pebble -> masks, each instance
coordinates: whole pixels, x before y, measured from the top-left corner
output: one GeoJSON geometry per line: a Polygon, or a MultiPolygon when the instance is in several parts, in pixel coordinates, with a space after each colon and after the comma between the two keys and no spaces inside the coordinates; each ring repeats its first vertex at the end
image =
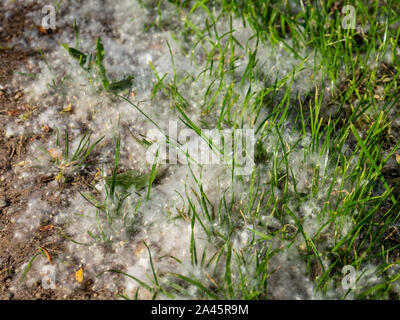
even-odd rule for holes
{"type": "Polygon", "coordinates": [[[5,198],[0,197],[0,208],[3,208],[7,206],[8,204],[6,200],[7,199],[3,199],[5,198]]]}

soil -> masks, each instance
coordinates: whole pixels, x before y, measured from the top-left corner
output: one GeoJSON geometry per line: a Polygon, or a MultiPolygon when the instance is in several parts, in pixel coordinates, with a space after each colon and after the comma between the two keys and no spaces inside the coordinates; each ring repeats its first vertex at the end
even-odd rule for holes
{"type": "MultiPolygon", "coordinates": [[[[22,172],[32,170],[23,166],[29,147],[34,141],[47,139],[51,133],[51,128],[44,128],[42,136],[23,136],[6,138],[4,129],[9,122],[14,122],[23,114],[29,111],[30,106],[24,103],[22,88],[15,87],[12,83],[13,72],[18,69],[31,58],[38,58],[39,51],[8,45],[24,36],[24,31],[37,27],[27,15],[34,10],[38,10],[35,5],[17,3],[12,12],[6,12],[4,5],[0,3],[0,19],[2,28],[0,28],[0,300],[21,299],[106,299],[113,298],[109,292],[93,292],[90,279],[83,283],[81,290],[68,297],[60,290],[44,290],[40,282],[31,287],[18,286],[16,290],[11,290],[19,281],[16,271],[36,254],[39,246],[45,248],[50,254],[62,251],[63,244],[59,237],[54,237],[54,230],[43,231],[38,230],[23,240],[19,240],[14,237],[15,226],[14,221],[25,212],[27,203],[32,194],[38,194],[51,204],[60,205],[60,196],[55,197],[56,191],[62,191],[63,186],[51,184],[55,177],[43,175],[37,176],[27,183],[26,179],[20,179],[22,172]]],[[[89,174],[71,183],[70,189],[79,186],[81,188],[94,177],[89,174]]]]}

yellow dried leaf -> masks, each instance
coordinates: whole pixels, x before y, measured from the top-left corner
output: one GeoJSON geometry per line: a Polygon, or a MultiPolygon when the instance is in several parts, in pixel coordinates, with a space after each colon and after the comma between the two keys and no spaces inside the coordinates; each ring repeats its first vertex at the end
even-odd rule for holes
{"type": "Polygon", "coordinates": [[[400,155],[398,153],[394,153],[396,154],[394,155],[396,159],[397,164],[400,166],[400,155]]]}
{"type": "Polygon", "coordinates": [[[66,106],[65,106],[61,112],[59,112],[60,114],[65,113],[71,112],[72,110],[72,104],[70,103],[66,106]]]}
{"type": "Polygon", "coordinates": [[[62,160],[62,154],[61,150],[60,150],[56,148],[49,148],[48,151],[50,155],[53,159],[62,160]]]}
{"type": "Polygon", "coordinates": [[[31,118],[33,113],[33,111],[29,111],[31,112],[28,112],[19,116],[19,118],[23,120],[24,121],[25,121],[31,118]]]}
{"type": "Polygon", "coordinates": [[[141,254],[144,250],[144,246],[142,242],[139,242],[135,251],[135,255],[137,256],[141,254]]]}
{"type": "Polygon", "coordinates": [[[96,173],[94,177],[94,180],[100,180],[101,176],[101,170],[98,168],[96,168],[96,173]]]}
{"type": "Polygon", "coordinates": [[[83,268],[80,268],[77,272],[76,270],[75,277],[76,281],[80,283],[84,282],[83,281],[83,268]]]}
{"type": "Polygon", "coordinates": [[[23,161],[18,163],[13,164],[13,166],[21,166],[22,167],[26,165],[27,164],[29,163],[27,161],[23,161]]]}
{"type": "Polygon", "coordinates": [[[57,182],[62,184],[63,183],[67,180],[66,179],[62,173],[61,171],[60,171],[55,178],[55,179],[57,182]]]}
{"type": "Polygon", "coordinates": [[[396,161],[398,164],[399,166],[400,164],[400,155],[396,153],[395,155],[396,161]]]}

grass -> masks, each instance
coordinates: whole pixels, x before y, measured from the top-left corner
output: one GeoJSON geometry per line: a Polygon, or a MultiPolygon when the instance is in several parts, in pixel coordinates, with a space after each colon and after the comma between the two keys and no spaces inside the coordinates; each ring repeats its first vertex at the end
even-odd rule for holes
{"type": "MultiPolygon", "coordinates": [[[[280,272],[274,261],[280,255],[293,250],[306,267],[306,277],[313,275],[314,293],[324,297],[333,291],[341,293],[340,297],[383,299],[400,297],[392,287],[400,275],[392,272],[399,263],[398,255],[400,244],[390,232],[397,229],[399,216],[399,180],[383,173],[389,160],[397,155],[400,140],[390,142],[389,136],[394,119],[398,112],[399,60],[398,56],[400,8],[396,1],[355,1],[357,29],[342,29],[341,3],[337,1],[301,1],[296,13],[283,1],[224,1],[172,1],[183,22],[182,34],[172,34],[173,39],[189,39],[181,49],[191,58],[193,64],[199,64],[195,51],[201,52],[205,62],[203,70],[196,75],[177,73],[175,57],[168,42],[174,76],[158,74],[155,66],[150,62],[155,77],[151,100],[167,99],[182,124],[201,138],[217,155],[224,152],[203,132],[207,128],[254,129],[256,137],[255,164],[249,177],[236,175],[240,163],[234,157],[229,165],[231,172],[231,184],[245,186],[246,193],[243,197],[230,187],[213,203],[204,191],[204,180],[191,169],[200,165],[188,157],[188,165],[196,187],[187,188],[180,196],[185,204],[180,215],[172,218],[187,220],[191,227],[190,258],[192,267],[202,269],[202,278],[175,273],[159,274],[153,261],[162,258],[154,256],[146,242],[152,273],[145,282],[121,270],[103,271],[124,275],[136,281],[142,290],[148,290],[154,299],[160,295],[165,298],[190,297],[189,288],[194,286],[200,299],[268,299],[274,290],[272,278],[280,272]],[[258,58],[261,44],[283,48],[298,60],[298,64],[286,76],[265,74],[258,58]],[[209,78],[213,79],[203,93],[199,120],[191,120],[191,102],[183,92],[189,86],[204,82],[209,78]],[[341,291],[342,267],[352,265],[358,273],[358,287],[345,292],[341,291]],[[233,18],[239,18],[254,31],[246,44],[234,37],[233,18]],[[309,91],[297,90],[304,82],[302,70],[307,67],[309,60],[313,62],[311,75],[317,78],[309,91]],[[206,247],[201,251],[195,242],[198,227],[216,250],[211,256],[206,247]],[[373,264],[378,281],[372,284],[363,279],[365,267],[373,264]],[[236,250],[237,232],[247,231],[250,235],[241,249],[236,250]],[[230,22],[228,32],[219,34],[218,20],[230,22]],[[240,79],[236,62],[243,57],[247,63],[240,79]],[[387,52],[393,54],[393,63],[385,69],[383,58],[387,52]],[[312,216],[301,213],[303,209],[315,205],[312,216]],[[199,26],[194,19],[200,14],[205,22],[199,26]],[[267,219],[273,219],[277,222],[271,227],[267,219]]],[[[93,196],[82,194],[98,211],[97,221],[105,219],[111,227],[115,217],[141,214],[138,208],[151,198],[151,190],[159,169],[155,160],[148,175],[133,172],[118,173],[121,141],[117,138],[112,176],[104,177],[106,192],[104,201],[99,201],[93,196]],[[123,206],[133,185],[139,198],[135,207],[123,206]]],[[[70,55],[89,73],[94,64],[102,81],[102,89],[140,111],[144,119],[156,128],[162,129],[140,106],[116,92],[132,86],[132,77],[113,82],[109,81],[103,64],[105,50],[99,37],[95,54],[90,55],[64,44],[70,55]]],[[[98,141],[91,146],[86,135],[73,156],[69,157],[67,134],[63,157],[70,163],[82,164],[98,141]]],[[[158,20],[146,30],[163,29],[162,1],[153,1],[158,20]]],[[[97,241],[111,241],[99,222],[97,241]]],[[[170,147],[180,149],[180,143],[166,136],[170,147]]],[[[126,219],[127,223],[137,223],[137,219],[126,219]]]]}
{"type": "MultiPolygon", "coordinates": [[[[101,38],[97,38],[96,53],[85,53],[77,49],[78,48],[71,47],[67,44],[63,43],[62,46],[66,49],[70,56],[74,58],[78,62],[80,67],[88,73],[90,83],[93,83],[97,74],[100,78],[103,89],[107,91],[112,93],[116,93],[125,90],[130,89],[132,85],[132,81],[133,77],[129,76],[125,77],[121,80],[110,81],[107,76],[106,70],[103,64],[105,57],[105,53],[103,44],[101,38]],[[93,74],[93,66],[96,66],[96,70],[93,74]]],[[[78,46],[79,44],[79,30],[75,22],[74,26],[76,41],[75,45],[78,46]]]]}

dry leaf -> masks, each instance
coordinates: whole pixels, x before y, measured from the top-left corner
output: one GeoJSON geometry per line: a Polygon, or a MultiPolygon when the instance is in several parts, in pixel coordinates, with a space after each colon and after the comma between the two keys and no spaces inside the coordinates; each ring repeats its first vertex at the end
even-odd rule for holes
{"type": "Polygon", "coordinates": [[[100,180],[101,176],[101,170],[98,168],[96,168],[96,173],[94,177],[94,180],[100,180]]]}
{"type": "Polygon", "coordinates": [[[11,109],[13,110],[10,110],[7,112],[8,116],[16,116],[20,115],[21,112],[20,111],[16,109],[11,109]]]}
{"type": "Polygon", "coordinates": [[[41,127],[42,132],[47,133],[49,133],[51,129],[48,125],[45,125],[41,127]]]}
{"type": "Polygon", "coordinates": [[[400,164],[400,155],[396,153],[395,156],[396,161],[398,164],[399,166],[400,164]]]}
{"type": "Polygon", "coordinates": [[[55,226],[51,224],[49,225],[43,226],[38,229],[42,232],[43,232],[52,230],[54,227],[55,226]]]}
{"type": "Polygon", "coordinates": [[[67,113],[72,111],[72,104],[70,103],[66,106],[65,106],[61,112],[59,112],[60,114],[67,113]]]}
{"type": "Polygon", "coordinates": [[[45,254],[50,264],[52,264],[52,259],[48,251],[43,247],[39,247],[41,251],[45,254]]]}
{"type": "Polygon", "coordinates": [[[209,274],[210,273],[206,273],[206,274],[209,279],[214,285],[216,288],[219,288],[218,284],[216,282],[209,274]]]}
{"type": "Polygon", "coordinates": [[[66,180],[66,179],[62,173],[62,171],[60,171],[55,178],[55,180],[59,183],[63,184],[66,180]]]}
{"type": "Polygon", "coordinates": [[[142,242],[139,242],[135,251],[135,255],[137,256],[141,254],[141,252],[142,254],[144,250],[144,246],[142,242]]]}
{"type": "Polygon", "coordinates": [[[50,155],[53,159],[62,160],[62,154],[61,150],[60,150],[56,148],[49,148],[48,151],[50,155]]]}
{"type": "Polygon", "coordinates": [[[32,111],[25,113],[19,116],[19,118],[23,120],[24,121],[26,121],[32,117],[33,113],[33,111],[32,111]]]}
{"type": "Polygon", "coordinates": [[[13,164],[13,166],[21,166],[22,167],[28,164],[28,162],[26,161],[21,161],[21,162],[13,164]]]}
{"type": "Polygon", "coordinates": [[[40,32],[41,33],[47,35],[48,33],[46,29],[41,26],[39,26],[38,29],[40,32]]]}
{"type": "Polygon", "coordinates": [[[397,164],[400,166],[400,156],[397,152],[395,155],[397,164]]]}
{"type": "Polygon", "coordinates": [[[82,283],[83,281],[83,268],[80,268],[79,270],[75,272],[75,278],[77,282],[82,283]]]}

